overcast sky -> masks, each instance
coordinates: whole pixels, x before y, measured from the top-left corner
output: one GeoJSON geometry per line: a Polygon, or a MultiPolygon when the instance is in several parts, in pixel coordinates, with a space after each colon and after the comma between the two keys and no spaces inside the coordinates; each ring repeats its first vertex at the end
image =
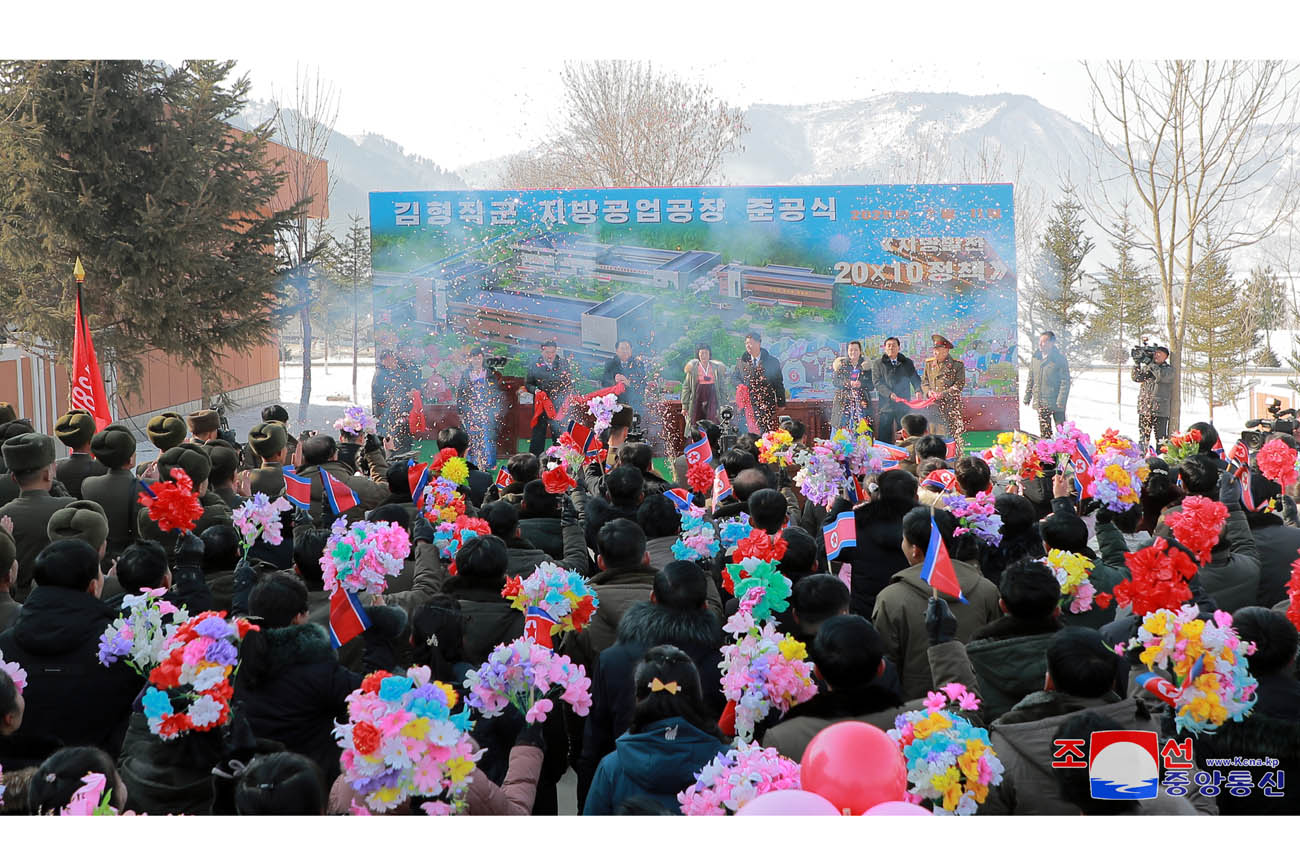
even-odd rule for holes
{"type": "Polygon", "coordinates": [[[62,0],[57,4],[8,2],[0,25],[0,57],[234,57],[251,77],[256,99],[291,93],[297,65],[312,67],[336,87],[339,99],[338,129],[347,134],[377,132],[450,169],[533,145],[554,130],[563,95],[558,76],[565,60],[619,57],[649,59],[665,70],[709,84],[719,96],[737,105],[854,100],[892,91],[1025,94],[1083,123],[1089,116],[1088,82],[1079,58],[1187,56],[1296,57],[1294,5],[1273,0],[1181,0],[1172,16],[1168,4],[1107,0],[1049,4],[1039,0],[927,0],[923,4],[840,0],[465,0],[318,2],[271,0],[221,0],[220,4],[148,0],[62,0]]]}

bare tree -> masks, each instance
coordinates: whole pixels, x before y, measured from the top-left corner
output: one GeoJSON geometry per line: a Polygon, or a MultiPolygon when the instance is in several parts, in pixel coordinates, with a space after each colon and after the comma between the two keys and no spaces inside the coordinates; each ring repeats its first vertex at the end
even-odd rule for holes
{"type": "MultiPolygon", "coordinates": [[[[274,99],[277,109],[276,124],[278,141],[297,152],[282,169],[287,172],[286,191],[291,200],[311,199],[317,191],[312,187],[322,165],[338,113],[338,96],[332,84],[321,81],[319,73],[297,68],[292,101],[288,104],[278,96],[274,99]]],[[[302,386],[298,417],[299,423],[306,420],[312,385],[311,375],[312,337],[311,310],[314,299],[314,264],[328,246],[329,236],[323,229],[323,218],[313,221],[304,210],[289,230],[278,235],[277,246],[288,264],[289,278],[297,296],[296,310],[302,330],[302,386]]],[[[325,194],[327,200],[336,183],[334,173],[329,172],[325,194]]]]}
{"type": "Polygon", "coordinates": [[[1165,333],[1177,363],[1171,423],[1179,427],[1181,380],[1179,369],[1187,333],[1187,307],[1199,261],[1261,242],[1292,216],[1300,199],[1300,175],[1290,170],[1290,154],[1298,133],[1296,68],[1278,61],[1168,61],[1145,64],[1117,60],[1097,66],[1084,63],[1092,86],[1092,120],[1098,146],[1092,160],[1096,183],[1090,185],[1089,216],[1109,232],[1134,194],[1142,216],[1136,220],[1137,246],[1152,255],[1162,295],[1165,333]],[[1211,225],[1217,228],[1209,247],[1197,242],[1211,225]]]}
{"type": "Polygon", "coordinates": [[[627,61],[600,61],[566,65],[562,77],[567,98],[561,132],[531,154],[513,158],[505,170],[506,185],[521,188],[571,187],[691,186],[716,181],[724,154],[741,149],[740,138],[748,130],[742,111],[715,97],[707,85],[682,81],[654,71],[650,64],[627,61]]]}

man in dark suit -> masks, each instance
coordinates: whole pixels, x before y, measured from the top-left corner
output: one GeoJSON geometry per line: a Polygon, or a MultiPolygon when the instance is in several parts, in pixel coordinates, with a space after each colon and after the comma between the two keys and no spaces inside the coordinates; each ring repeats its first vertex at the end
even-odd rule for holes
{"type": "MultiPolygon", "coordinates": [[[[541,347],[541,355],[534,364],[530,366],[522,389],[534,395],[536,401],[538,391],[545,392],[558,416],[565,400],[573,394],[575,377],[568,360],[558,355],[558,348],[555,340],[546,340],[541,347]]],[[[563,432],[560,417],[552,417],[549,411],[542,411],[531,431],[530,452],[539,455],[545,450],[548,431],[554,440],[563,432]]]]}
{"type": "Polygon", "coordinates": [[[108,470],[93,458],[90,448],[90,442],[96,431],[95,419],[86,410],[74,409],[57,419],[54,435],[70,449],[70,455],[56,463],[56,477],[74,498],[81,498],[82,483],[85,478],[104,474],[108,470]]]}
{"type": "Polygon", "coordinates": [[[912,410],[900,401],[912,398],[913,392],[921,387],[921,379],[912,360],[901,354],[899,338],[890,336],[884,343],[884,354],[873,364],[873,378],[879,398],[875,436],[877,440],[894,445],[900,417],[912,410]]]}
{"type": "Polygon", "coordinates": [[[739,382],[747,387],[750,401],[758,429],[750,431],[760,435],[778,428],[777,408],[786,406],[786,394],[780,362],[761,345],[761,337],[752,331],[745,338],[746,350],[739,359],[736,370],[736,375],[739,382]]]}
{"type": "Polygon", "coordinates": [[[602,387],[611,387],[620,383],[625,384],[625,390],[619,399],[621,403],[631,406],[635,412],[645,417],[644,399],[648,375],[645,363],[640,357],[633,357],[633,347],[629,340],[618,340],[615,348],[616,356],[605,363],[601,381],[602,387]]]}

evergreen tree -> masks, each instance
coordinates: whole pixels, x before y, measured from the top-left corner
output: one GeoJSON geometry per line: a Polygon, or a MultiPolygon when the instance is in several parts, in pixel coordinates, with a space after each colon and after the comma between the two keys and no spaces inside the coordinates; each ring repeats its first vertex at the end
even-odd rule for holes
{"type": "Polygon", "coordinates": [[[1088,308],[1091,301],[1083,268],[1084,259],[1095,248],[1091,238],[1085,234],[1083,209],[1072,187],[1066,187],[1062,198],[1055,202],[1039,249],[1038,264],[1031,290],[1035,295],[1031,305],[1035,312],[1039,330],[1052,330],[1057,334],[1058,344],[1074,368],[1090,358],[1091,349],[1083,332],[1088,319],[1088,308]]]}
{"type": "MultiPolygon", "coordinates": [[[[1259,338],[1249,300],[1232,278],[1229,259],[1226,254],[1203,253],[1196,265],[1186,313],[1188,324],[1182,367],[1191,384],[1206,397],[1212,422],[1216,408],[1232,404],[1241,396],[1245,380],[1244,369],[1248,355],[1259,338]]],[[[1207,242],[1204,248],[1214,248],[1207,242]]]]}
{"type": "Polygon", "coordinates": [[[234,62],[187,62],[175,70],[153,61],[0,61],[0,304],[19,341],[65,361],[70,357],[74,326],[72,264],[79,255],[87,269],[83,301],[98,349],[128,391],[138,387],[142,356],[155,348],[197,369],[208,391],[215,391],[223,358],[263,344],[275,333],[278,279],[275,236],[302,208],[298,203],[279,209],[274,201],[283,176],[269,166],[264,152],[270,126],[245,133],[227,125],[245,103],[249,80],[226,81],[234,62]]]}
{"type": "Polygon", "coordinates": [[[1266,348],[1270,346],[1269,338],[1273,329],[1286,329],[1289,325],[1290,319],[1285,285],[1271,266],[1255,266],[1250,272],[1244,290],[1249,303],[1252,317],[1258,328],[1264,332],[1266,348]]]}
{"type": "Polygon", "coordinates": [[[1136,257],[1134,229],[1126,213],[1115,229],[1116,238],[1112,243],[1116,258],[1115,266],[1104,266],[1101,279],[1096,282],[1095,307],[1089,320],[1090,331],[1104,347],[1103,359],[1117,366],[1117,406],[1121,405],[1124,368],[1130,360],[1129,349],[1144,337],[1155,336],[1158,327],[1154,312],[1154,300],[1157,288],[1156,282],[1148,267],[1139,263],[1136,257]]]}
{"type": "Polygon", "coordinates": [[[346,235],[341,239],[334,239],[329,264],[332,279],[338,284],[341,294],[340,308],[346,319],[350,313],[352,334],[352,384],[353,400],[357,401],[357,381],[358,349],[361,333],[361,321],[370,319],[373,306],[373,299],[370,294],[372,272],[369,228],[361,216],[352,213],[346,235]],[[365,291],[365,313],[362,312],[362,295],[365,291]]]}

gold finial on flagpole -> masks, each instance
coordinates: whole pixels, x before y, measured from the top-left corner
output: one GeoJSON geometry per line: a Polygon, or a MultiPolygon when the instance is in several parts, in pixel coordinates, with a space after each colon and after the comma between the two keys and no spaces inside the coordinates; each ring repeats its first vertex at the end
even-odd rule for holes
{"type": "Polygon", "coordinates": [[[80,260],[79,255],[75,262],[73,273],[75,279],[78,284],[83,283],[85,278],[85,271],[80,260]]]}

